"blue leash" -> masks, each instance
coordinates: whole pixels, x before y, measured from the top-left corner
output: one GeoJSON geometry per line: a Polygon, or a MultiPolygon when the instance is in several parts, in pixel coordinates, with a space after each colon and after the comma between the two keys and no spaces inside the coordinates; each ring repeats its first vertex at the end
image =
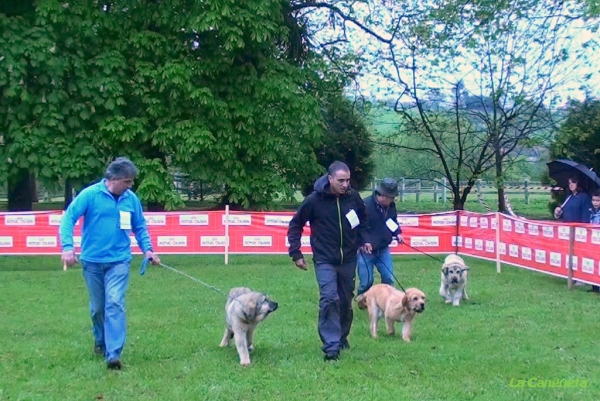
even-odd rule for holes
{"type": "Polygon", "coordinates": [[[142,262],[140,269],[140,275],[142,275],[143,276],[146,272],[148,264],[150,261],[150,259],[145,257],[144,256],[144,260],[142,262]]]}

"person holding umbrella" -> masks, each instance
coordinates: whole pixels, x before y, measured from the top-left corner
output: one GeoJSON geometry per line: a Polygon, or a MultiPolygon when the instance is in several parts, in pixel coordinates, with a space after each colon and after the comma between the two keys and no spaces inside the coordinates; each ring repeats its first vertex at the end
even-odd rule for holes
{"type": "Polygon", "coordinates": [[[591,199],[588,193],[583,190],[580,184],[580,179],[578,175],[572,175],[568,181],[568,191],[570,193],[562,204],[554,209],[554,217],[561,220],[566,223],[572,223],[576,222],[583,223],[590,223],[589,211],[592,206],[591,199]]]}
{"type": "MultiPolygon", "coordinates": [[[[582,189],[580,185],[580,177],[576,174],[570,177],[568,181],[568,188],[570,193],[562,204],[554,209],[554,216],[557,220],[561,220],[566,223],[590,223],[590,211],[592,208],[592,203],[589,194],[582,189]]],[[[598,286],[592,286],[590,292],[598,292],[598,286]]],[[[585,284],[575,280],[575,285],[580,286],[585,284]]]]}

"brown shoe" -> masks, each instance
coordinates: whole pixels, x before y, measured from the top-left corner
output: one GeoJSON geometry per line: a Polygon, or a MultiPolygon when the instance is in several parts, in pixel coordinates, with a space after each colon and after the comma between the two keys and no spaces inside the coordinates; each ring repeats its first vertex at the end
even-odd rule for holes
{"type": "Polygon", "coordinates": [[[122,365],[120,361],[118,360],[112,360],[107,362],[107,368],[111,370],[120,370],[122,369],[122,365]]]}

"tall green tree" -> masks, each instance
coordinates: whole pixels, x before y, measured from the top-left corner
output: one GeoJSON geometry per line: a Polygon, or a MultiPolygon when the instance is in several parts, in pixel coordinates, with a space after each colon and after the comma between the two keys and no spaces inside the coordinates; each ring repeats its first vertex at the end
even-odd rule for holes
{"type": "Polygon", "coordinates": [[[173,188],[172,171],[182,171],[226,188],[226,201],[244,206],[267,205],[277,193],[291,195],[291,184],[318,169],[315,153],[305,151],[323,134],[319,99],[305,83],[315,78],[315,72],[290,61],[289,30],[285,23],[286,3],[278,0],[240,1],[229,0],[99,1],[74,1],[38,0],[33,18],[27,19],[7,13],[0,15],[3,55],[0,81],[3,91],[0,119],[4,140],[0,156],[13,162],[10,170],[1,164],[0,179],[7,179],[20,169],[31,169],[43,180],[67,180],[80,186],[98,177],[109,160],[120,155],[129,156],[141,169],[137,190],[144,200],[173,208],[181,202],[173,188]]]}
{"type": "MultiPolygon", "coordinates": [[[[322,109],[324,124],[324,135],[322,141],[311,149],[316,155],[317,159],[324,172],[331,163],[337,160],[342,161],[348,165],[351,173],[351,186],[359,191],[368,187],[374,168],[374,162],[372,158],[373,148],[373,142],[365,121],[356,104],[339,92],[324,99],[322,109]]],[[[312,192],[314,180],[318,178],[319,174],[312,176],[308,176],[302,191],[305,196],[312,192]]]]}
{"type": "Polygon", "coordinates": [[[559,134],[557,135],[550,148],[552,158],[568,158],[583,164],[596,171],[600,171],[600,99],[592,97],[587,97],[584,101],[572,100],[568,105],[566,117],[560,128],[559,134]]]}
{"type": "MultiPolygon", "coordinates": [[[[8,204],[8,211],[22,211],[31,210],[34,199],[33,188],[35,184],[35,177],[27,163],[20,163],[20,160],[7,157],[4,163],[0,163],[0,176],[6,176],[8,204]]],[[[0,6],[0,16],[6,15],[20,22],[12,26],[20,33],[15,37],[10,37],[11,32],[4,31],[4,35],[0,35],[0,42],[11,41],[19,47],[26,47],[32,42],[26,33],[32,29],[35,16],[35,9],[31,1],[4,1],[0,6]]],[[[1,84],[12,70],[14,66],[3,62],[11,59],[11,52],[4,46],[4,52],[0,51],[0,94],[0,104],[4,105],[8,104],[8,99],[12,93],[6,86],[1,84]]],[[[13,144],[12,138],[7,134],[5,129],[0,134],[0,152],[13,144]]],[[[35,55],[20,54],[17,49],[16,57],[31,57],[35,59],[35,55]]],[[[22,116],[22,110],[18,108],[7,110],[18,112],[22,116]]],[[[30,82],[22,81],[22,85],[30,85],[30,82]]],[[[0,26],[3,25],[4,20],[0,20],[0,26]]]]}

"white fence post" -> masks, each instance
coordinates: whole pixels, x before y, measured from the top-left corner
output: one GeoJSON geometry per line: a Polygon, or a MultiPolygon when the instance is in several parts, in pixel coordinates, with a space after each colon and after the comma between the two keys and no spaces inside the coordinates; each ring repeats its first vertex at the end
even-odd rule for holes
{"type": "Polygon", "coordinates": [[[496,211],[495,215],[496,221],[496,230],[495,234],[496,238],[496,245],[495,243],[496,249],[495,248],[496,253],[496,261],[497,273],[501,273],[501,269],[500,250],[500,218],[500,213],[496,211]]]}
{"type": "Polygon", "coordinates": [[[403,202],[405,201],[405,178],[403,177],[401,178],[400,191],[400,201],[403,202]]]}
{"type": "Polygon", "coordinates": [[[446,177],[443,177],[442,180],[442,202],[445,203],[447,202],[447,181],[446,177]]]}
{"type": "Polygon", "coordinates": [[[225,253],[224,257],[226,266],[228,263],[229,241],[229,204],[226,204],[225,207],[225,253]]]}

